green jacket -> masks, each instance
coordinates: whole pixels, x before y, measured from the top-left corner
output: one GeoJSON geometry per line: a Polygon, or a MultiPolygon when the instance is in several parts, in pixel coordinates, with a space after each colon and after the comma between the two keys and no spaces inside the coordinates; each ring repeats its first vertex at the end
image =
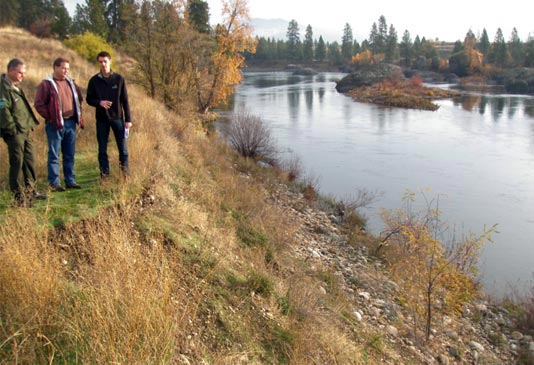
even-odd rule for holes
{"type": "Polygon", "coordinates": [[[33,127],[39,124],[39,123],[22,89],[15,87],[5,74],[2,74],[0,78],[0,135],[15,135],[19,133],[26,133],[33,129],[33,127]]]}

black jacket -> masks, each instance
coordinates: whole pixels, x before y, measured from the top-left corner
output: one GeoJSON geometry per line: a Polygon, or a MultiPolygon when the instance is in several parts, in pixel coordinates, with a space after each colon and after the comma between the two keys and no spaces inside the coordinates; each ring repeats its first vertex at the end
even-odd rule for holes
{"type": "Polygon", "coordinates": [[[126,123],[131,122],[129,104],[125,80],[120,74],[112,72],[110,77],[106,78],[100,73],[93,76],[89,81],[86,100],[88,104],[96,108],[96,119],[108,121],[119,119],[123,119],[126,123]],[[99,105],[101,100],[108,100],[112,102],[112,105],[110,109],[105,109],[99,105]]]}

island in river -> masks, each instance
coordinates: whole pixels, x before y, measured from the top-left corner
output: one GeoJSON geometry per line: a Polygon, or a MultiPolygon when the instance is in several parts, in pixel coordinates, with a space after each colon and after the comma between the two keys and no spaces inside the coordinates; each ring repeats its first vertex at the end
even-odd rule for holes
{"type": "Polygon", "coordinates": [[[430,110],[435,110],[440,107],[432,101],[439,99],[451,98],[460,94],[458,91],[427,87],[423,85],[422,77],[416,76],[406,79],[400,67],[395,65],[382,63],[359,68],[337,82],[336,89],[340,92],[350,95],[355,101],[372,103],[379,105],[417,109],[430,110]]]}

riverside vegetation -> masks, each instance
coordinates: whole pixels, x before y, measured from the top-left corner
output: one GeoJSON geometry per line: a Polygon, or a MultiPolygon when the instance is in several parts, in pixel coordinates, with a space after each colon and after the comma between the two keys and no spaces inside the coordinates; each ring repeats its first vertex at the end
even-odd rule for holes
{"type": "MultiPolygon", "coordinates": [[[[391,268],[389,249],[409,231],[391,231],[391,239],[379,240],[364,233],[364,222],[349,205],[318,197],[310,184],[297,183],[298,169],[263,168],[251,159],[241,157],[205,129],[195,107],[184,103],[176,114],[132,84],[129,88],[135,127],[129,141],[132,170],[126,185],[117,174],[103,184],[99,184],[93,110],[85,108],[86,129],[79,134],[76,159],[78,180],[85,189],[54,194],[31,209],[11,208],[10,194],[2,191],[0,236],[0,363],[41,364],[115,363],[132,364],[385,364],[462,363],[499,364],[532,361],[531,313],[518,306],[493,306],[474,296],[446,316],[439,306],[461,302],[444,302],[438,290],[427,337],[415,323],[425,310],[418,302],[410,306],[400,274],[391,268]],[[527,328],[516,329],[512,321],[514,312],[523,316],[527,328]]],[[[0,28],[0,59],[5,65],[14,52],[28,63],[28,74],[22,85],[31,100],[42,77],[49,73],[53,59],[61,54],[70,60],[73,76],[82,88],[98,68],[53,40],[40,40],[17,28],[0,28]]],[[[41,124],[35,132],[38,180],[45,186],[46,138],[41,124]]],[[[406,215],[389,214],[391,226],[407,225],[406,215]]],[[[411,233],[405,247],[415,258],[421,252],[411,246],[415,236],[411,233]]],[[[6,158],[0,160],[0,181],[6,186],[6,158]]],[[[115,55],[117,65],[128,65],[126,56],[115,55]]],[[[416,294],[415,276],[411,276],[410,289],[416,294]]],[[[119,71],[129,77],[128,66],[119,71]]]]}

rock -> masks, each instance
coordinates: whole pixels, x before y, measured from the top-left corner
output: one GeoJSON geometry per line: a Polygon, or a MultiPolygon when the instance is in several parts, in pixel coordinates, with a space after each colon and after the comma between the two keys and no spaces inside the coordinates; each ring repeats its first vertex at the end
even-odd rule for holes
{"type": "Polygon", "coordinates": [[[512,331],[511,338],[516,341],[520,341],[523,337],[523,334],[518,331],[514,331],[513,333],[512,331]]]}
{"type": "Polygon", "coordinates": [[[477,303],[476,308],[479,312],[487,312],[488,310],[487,306],[484,304],[478,304],[477,303]]]}
{"type": "Polygon", "coordinates": [[[317,258],[321,258],[321,256],[318,252],[313,249],[309,249],[309,250],[312,255],[312,257],[317,258]]]}
{"type": "Polygon", "coordinates": [[[449,360],[447,356],[442,354],[440,354],[437,359],[439,364],[447,365],[449,364],[449,360]]]}
{"type": "Polygon", "coordinates": [[[358,322],[362,321],[362,315],[359,311],[355,311],[353,314],[357,321],[360,321],[358,322]]]}
{"type": "Polygon", "coordinates": [[[327,293],[327,292],[325,288],[321,286],[319,290],[321,293],[321,294],[326,295],[327,293]]]}
{"type": "Polygon", "coordinates": [[[389,325],[386,328],[386,332],[391,335],[395,337],[398,337],[398,329],[396,327],[389,325]]]}
{"type": "Polygon", "coordinates": [[[448,353],[449,351],[449,356],[453,357],[454,358],[459,358],[460,355],[458,349],[454,347],[450,347],[448,353]]]}
{"type": "Polygon", "coordinates": [[[373,65],[361,66],[357,69],[336,83],[336,89],[338,92],[345,93],[362,86],[369,86],[373,84],[381,82],[387,79],[405,79],[401,67],[395,65],[383,63],[373,65]]]}
{"type": "Polygon", "coordinates": [[[312,76],[317,74],[317,72],[311,68],[298,68],[297,70],[293,71],[293,75],[302,76],[312,76]]]}
{"type": "Polygon", "coordinates": [[[469,346],[473,349],[478,351],[479,352],[484,352],[484,346],[479,343],[475,341],[470,341],[469,344],[469,346]]]}
{"type": "Polygon", "coordinates": [[[370,293],[366,292],[360,292],[359,291],[358,296],[361,298],[367,301],[369,301],[371,297],[370,293]]]}
{"type": "Polygon", "coordinates": [[[472,349],[471,352],[470,352],[473,359],[476,364],[478,362],[479,354],[477,350],[476,349],[472,349]]]}
{"type": "Polygon", "coordinates": [[[529,347],[529,351],[534,354],[534,342],[530,342],[529,347]]]}

